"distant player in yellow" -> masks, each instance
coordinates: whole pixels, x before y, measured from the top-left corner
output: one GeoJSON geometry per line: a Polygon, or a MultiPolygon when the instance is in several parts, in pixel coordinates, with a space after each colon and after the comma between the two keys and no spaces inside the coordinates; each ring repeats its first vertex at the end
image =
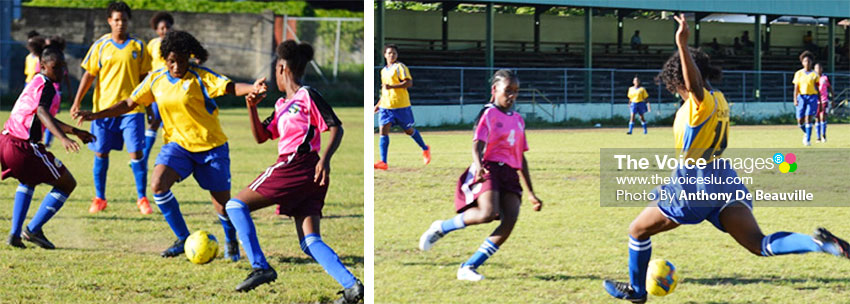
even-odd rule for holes
{"type": "Polygon", "coordinates": [[[629,129],[627,134],[632,134],[634,123],[635,114],[639,114],[643,129],[643,133],[647,135],[647,130],[646,121],[644,117],[644,113],[652,111],[648,100],[649,96],[645,88],[640,86],[640,81],[637,75],[633,79],[633,86],[629,88],[628,94],[629,102],[630,114],[629,129]]]}
{"type": "Polygon", "coordinates": [[[412,86],[412,78],[408,69],[403,63],[397,61],[398,57],[398,49],[394,44],[389,44],[384,47],[384,57],[386,61],[386,66],[381,71],[382,90],[380,99],[374,110],[379,115],[380,145],[380,152],[381,160],[374,164],[374,169],[387,170],[387,153],[389,145],[389,132],[392,126],[398,126],[417,143],[423,152],[423,161],[427,165],[431,159],[429,146],[425,144],[419,132],[414,127],[414,120],[409,95],[407,89],[412,86]]]}
{"type": "Polygon", "coordinates": [[[36,31],[30,31],[27,35],[27,48],[30,53],[27,56],[25,60],[24,74],[26,75],[25,84],[28,84],[33,78],[40,70],[39,58],[40,54],[39,53],[41,48],[43,48],[43,41],[37,41],[41,35],[36,31]]]}
{"type": "Polygon", "coordinates": [[[804,51],[800,56],[800,61],[803,67],[795,73],[793,81],[794,85],[793,101],[796,108],[796,118],[799,126],[804,133],[803,141],[803,145],[810,146],[811,132],[811,122],[818,109],[818,84],[820,75],[813,70],[814,60],[814,54],[809,51],[804,51]]]}
{"type": "MultiPolygon", "coordinates": [[[[128,34],[127,27],[132,12],[125,2],[112,2],[107,8],[107,20],[112,33],[101,36],[90,48],[81,65],[84,70],[74,102],[71,108],[71,115],[76,117],[80,110],[80,102],[94,82],[93,111],[101,111],[129,97],[133,90],[150,70],[150,59],[144,43],[128,34]]],[[[125,143],[131,158],[131,168],[135,179],[137,194],[137,206],[142,214],[152,213],[146,194],[146,186],[147,164],[142,161],[144,144],[144,107],[140,106],[119,117],[99,119],[92,122],[91,131],[98,140],[87,145],[95,154],[93,170],[95,191],[96,195],[89,209],[89,213],[96,213],[106,208],[106,182],[109,154],[110,150],[122,150],[125,143]]]]}
{"type": "MultiPolygon", "coordinates": [[[[174,22],[173,16],[166,12],[157,12],[151,19],[150,24],[152,29],[157,33],[158,37],[150,40],[147,45],[147,49],[151,62],[151,71],[155,72],[166,67],[166,62],[160,52],[161,43],[166,34],[172,29],[174,22]]],[[[146,108],[148,119],[148,128],[145,132],[145,145],[143,153],[143,162],[147,165],[151,150],[156,140],[157,132],[162,124],[156,101],[151,106],[146,108]]]]}

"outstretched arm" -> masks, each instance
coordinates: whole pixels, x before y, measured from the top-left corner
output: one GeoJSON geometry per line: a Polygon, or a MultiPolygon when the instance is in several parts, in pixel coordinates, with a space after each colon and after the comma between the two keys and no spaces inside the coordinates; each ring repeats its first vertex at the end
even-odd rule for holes
{"type": "Polygon", "coordinates": [[[117,117],[126,113],[127,113],[136,108],[137,104],[130,97],[124,100],[119,102],[108,108],[101,111],[95,113],[88,111],[78,111],[76,114],[72,113],[73,118],[77,119],[79,125],[81,125],[83,121],[90,121],[98,119],[113,117],[117,117]]]}
{"type": "Polygon", "coordinates": [[[84,143],[88,143],[94,140],[96,137],[85,131],[77,129],[60,121],[56,120],[53,116],[49,114],[48,110],[42,106],[38,106],[36,114],[40,122],[52,133],[60,139],[67,152],[77,152],[79,149],[79,145],[73,140],[67,137],[66,134],[73,134],[79,137],[84,143]]]}
{"type": "Polygon", "coordinates": [[[266,92],[266,87],[265,83],[266,78],[262,78],[256,80],[254,84],[229,82],[226,87],[226,94],[230,95],[241,96],[245,96],[253,92],[257,92],[258,94],[262,94],[266,92]]]}
{"type": "Polygon", "coordinates": [[[695,97],[696,102],[701,102],[704,96],[703,87],[703,80],[699,70],[695,64],[688,49],[688,44],[689,28],[684,14],[677,16],[674,15],[674,19],[678,22],[678,29],[676,33],[676,42],[680,57],[680,63],[682,67],[683,76],[686,90],[695,97]]]}

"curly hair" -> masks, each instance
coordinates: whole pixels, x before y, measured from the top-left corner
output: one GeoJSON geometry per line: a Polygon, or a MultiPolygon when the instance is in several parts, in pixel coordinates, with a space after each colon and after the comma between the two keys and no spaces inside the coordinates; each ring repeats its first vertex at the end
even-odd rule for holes
{"type": "Polygon", "coordinates": [[[66,47],[66,40],[60,36],[56,35],[48,38],[45,42],[47,46],[51,46],[56,47],[62,51],[64,51],[66,47]]]}
{"type": "MultiPolygon", "coordinates": [[[[654,79],[657,85],[664,83],[666,89],[671,93],[676,94],[679,88],[683,88],[685,85],[679,52],[677,50],[664,64],[658,75],[654,79]]],[[[710,56],[699,49],[687,47],[702,77],[706,81],[711,80],[716,81],[721,79],[722,71],[720,67],[712,65],[710,56]]]]}
{"type": "Polygon", "coordinates": [[[120,1],[116,2],[112,2],[108,5],[107,10],[107,18],[111,18],[113,12],[120,12],[124,13],[127,17],[128,19],[132,19],[131,11],[130,7],[124,2],[123,1],[120,1]]]}
{"type": "Polygon", "coordinates": [[[42,53],[46,45],[46,43],[44,37],[40,36],[36,36],[29,39],[28,39],[26,47],[30,52],[39,56],[41,56],[42,53]]]}
{"type": "Polygon", "coordinates": [[[159,12],[154,15],[153,16],[150,21],[150,25],[153,30],[156,30],[158,25],[160,22],[165,21],[168,25],[170,28],[174,23],[174,19],[172,15],[166,12],[159,12]]]}
{"type": "Polygon", "coordinates": [[[808,57],[810,60],[814,61],[815,59],[815,54],[808,50],[806,50],[799,55],[799,60],[802,62],[804,58],[808,57]]]}
{"type": "Polygon", "coordinates": [[[314,49],[310,44],[302,42],[303,43],[297,43],[292,40],[287,40],[276,47],[276,52],[278,59],[283,60],[292,72],[293,76],[297,79],[302,77],[305,73],[307,64],[313,59],[314,53],[314,49]]]}
{"type": "Polygon", "coordinates": [[[29,39],[38,36],[40,36],[40,33],[34,30],[32,30],[27,33],[27,38],[29,39]]]}
{"type": "Polygon", "coordinates": [[[65,59],[63,51],[59,46],[55,44],[50,45],[46,46],[41,54],[40,58],[40,62],[43,63],[54,61],[55,62],[64,61],[65,59]]]}
{"type": "Polygon", "coordinates": [[[207,51],[194,36],[184,31],[172,31],[167,33],[161,43],[160,50],[163,58],[167,58],[168,54],[172,52],[176,54],[192,55],[201,62],[205,62],[208,58],[209,55],[207,51]]]}

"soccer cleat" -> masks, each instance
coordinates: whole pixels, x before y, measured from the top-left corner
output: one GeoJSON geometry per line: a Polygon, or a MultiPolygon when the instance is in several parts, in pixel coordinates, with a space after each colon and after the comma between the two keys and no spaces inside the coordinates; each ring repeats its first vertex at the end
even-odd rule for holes
{"type": "Polygon", "coordinates": [[[184,251],[185,239],[177,239],[172,245],[161,253],[162,258],[163,257],[174,257],[184,253],[184,251]]]}
{"type": "Polygon", "coordinates": [[[419,249],[423,251],[427,251],[431,249],[436,242],[445,235],[442,231],[441,227],[442,221],[438,220],[433,222],[429,228],[421,235],[419,242],[419,249]]]}
{"type": "Polygon", "coordinates": [[[646,293],[641,295],[637,294],[629,283],[624,282],[620,282],[609,280],[603,280],[603,288],[613,297],[619,299],[627,300],[633,303],[645,303],[647,299],[646,293]]]}
{"type": "Polygon", "coordinates": [[[354,286],[345,289],[337,293],[343,296],[333,302],[335,304],[355,304],[359,303],[363,300],[364,292],[364,287],[361,281],[357,280],[354,286]]]}
{"type": "Polygon", "coordinates": [[[839,256],[850,259],[850,244],[844,240],[835,236],[824,228],[820,227],[816,229],[814,234],[814,238],[821,243],[821,247],[827,252],[837,256],[839,256]]]}
{"type": "Polygon", "coordinates": [[[23,239],[33,243],[45,249],[55,249],[55,246],[44,236],[43,231],[31,232],[28,227],[25,227],[22,236],[23,239]]]}
{"type": "Polygon", "coordinates": [[[382,161],[379,161],[374,164],[374,169],[385,170],[389,169],[388,168],[388,164],[382,161]]]}
{"type": "Polygon", "coordinates": [[[806,137],[804,134],[802,141],[803,145],[806,146],[811,146],[811,144],[809,140],[808,141],[806,137]]]}
{"type": "Polygon", "coordinates": [[[93,199],[93,200],[89,210],[90,213],[96,213],[103,210],[107,207],[107,202],[105,199],[97,198],[97,197],[93,199]]]}
{"type": "Polygon", "coordinates": [[[137,200],[137,205],[141,213],[141,214],[146,215],[153,213],[148,200],[145,196],[137,200]]]}
{"type": "Polygon", "coordinates": [[[10,235],[7,243],[12,246],[15,247],[25,249],[26,247],[24,243],[22,242],[22,238],[19,236],[10,235]]]}
{"type": "Polygon", "coordinates": [[[237,241],[233,240],[234,241],[227,242],[225,253],[225,258],[227,258],[234,262],[236,262],[240,259],[239,244],[237,241]]]}
{"type": "Polygon", "coordinates": [[[457,274],[457,280],[463,280],[476,282],[484,279],[483,275],[479,274],[473,266],[469,265],[463,265],[458,269],[457,274]]]}
{"type": "Polygon", "coordinates": [[[423,150],[422,155],[423,153],[423,162],[426,166],[427,165],[430,163],[431,159],[431,153],[430,146],[427,146],[426,144],[427,149],[423,150]]]}
{"type": "Polygon", "coordinates": [[[626,133],[627,135],[631,135],[633,133],[631,131],[627,131],[626,133]]]}
{"type": "Polygon", "coordinates": [[[246,292],[252,290],[257,287],[263,284],[268,283],[274,282],[277,278],[277,273],[273,268],[269,267],[268,269],[255,268],[248,276],[247,278],[236,287],[236,291],[242,292],[246,292]]]}

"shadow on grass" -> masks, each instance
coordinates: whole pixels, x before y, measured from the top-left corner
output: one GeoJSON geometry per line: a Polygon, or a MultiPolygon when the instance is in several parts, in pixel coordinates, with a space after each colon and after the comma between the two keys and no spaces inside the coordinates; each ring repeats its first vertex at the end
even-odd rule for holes
{"type": "MultiPolygon", "coordinates": [[[[850,278],[787,278],[772,276],[756,278],[720,277],[698,278],[684,278],[683,282],[689,284],[696,284],[713,286],[720,285],[731,285],[754,284],[758,284],[765,283],[775,285],[782,285],[793,284],[810,283],[810,282],[823,284],[836,283],[850,284],[850,278]]],[[[797,289],[816,289],[819,287],[800,287],[797,289]]]]}
{"type": "MultiPolygon", "coordinates": [[[[270,256],[275,259],[280,263],[297,264],[308,264],[317,263],[314,259],[307,257],[281,256],[270,256]]],[[[339,257],[343,264],[348,267],[352,267],[358,265],[364,265],[364,260],[363,256],[350,256],[341,256],[339,257]]]]}
{"type": "Polygon", "coordinates": [[[559,274],[553,275],[541,275],[535,276],[536,279],[546,281],[558,281],[579,280],[603,280],[599,277],[594,275],[579,275],[575,276],[559,274]]]}
{"type": "MultiPolygon", "coordinates": [[[[404,262],[400,265],[407,266],[420,266],[441,267],[439,266],[446,267],[458,267],[462,264],[461,260],[456,262],[448,262],[444,263],[430,262],[404,262]]],[[[501,267],[504,268],[507,266],[504,264],[490,262],[492,263],[487,263],[487,266],[501,267]]]]}
{"type": "Polygon", "coordinates": [[[70,217],[76,219],[92,220],[109,221],[126,221],[145,222],[152,221],[159,222],[164,221],[161,215],[155,216],[147,215],[143,217],[132,217],[113,215],[107,215],[99,214],[97,215],[90,215],[76,216],[70,217]]]}

